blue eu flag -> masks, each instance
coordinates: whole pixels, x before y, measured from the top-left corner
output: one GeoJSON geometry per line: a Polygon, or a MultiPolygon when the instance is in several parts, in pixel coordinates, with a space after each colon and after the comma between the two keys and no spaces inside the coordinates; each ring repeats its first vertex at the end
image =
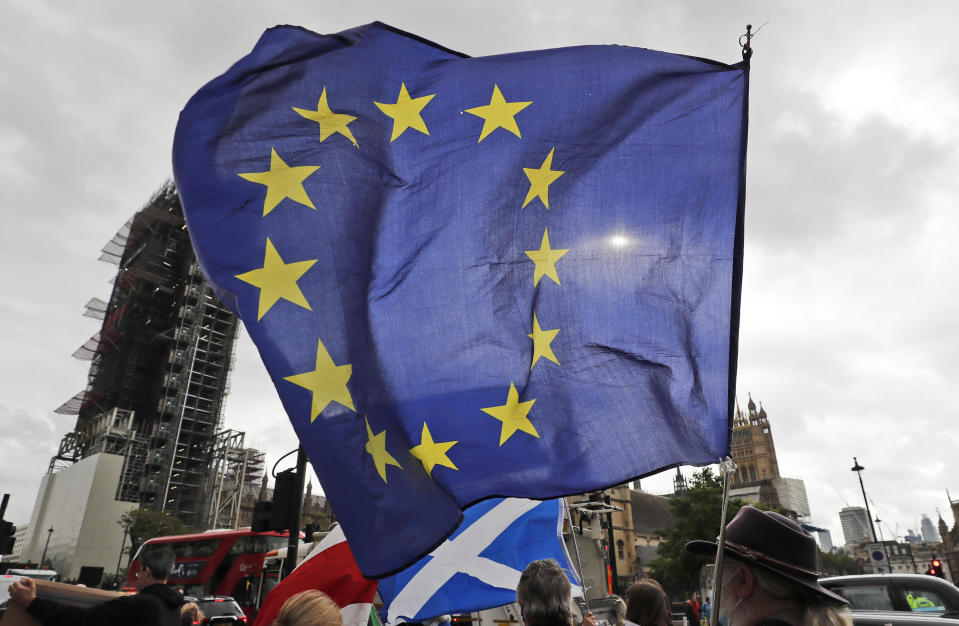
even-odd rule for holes
{"type": "Polygon", "coordinates": [[[376,578],[410,565],[454,531],[465,506],[493,496],[549,498],[611,486],[677,464],[711,464],[728,453],[740,286],[748,68],[622,46],[592,46],[470,58],[376,22],[326,37],[293,26],[268,29],[250,54],[200,90],[182,111],[174,142],[174,171],[198,259],[221,299],[243,319],[365,575],[376,578]]]}

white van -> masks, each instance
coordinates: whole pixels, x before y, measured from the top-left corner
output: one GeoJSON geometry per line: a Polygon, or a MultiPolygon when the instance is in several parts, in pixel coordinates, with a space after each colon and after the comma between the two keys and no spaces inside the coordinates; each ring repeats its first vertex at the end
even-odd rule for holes
{"type": "Polygon", "coordinates": [[[0,617],[5,612],[7,604],[9,600],[9,586],[18,581],[24,577],[46,580],[54,580],[58,577],[58,573],[52,570],[9,569],[5,574],[0,574],[0,617]]]}
{"type": "Polygon", "coordinates": [[[9,597],[9,593],[8,589],[10,585],[17,581],[22,577],[4,574],[0,574],[0,613],[5,610],[9,597]]]}
{"type": "Polygon", "coordinates": [[[17,580],[22,577],[27,577],[39,580],[47,580],[56,581],[58,577],[58,573],[54,570],[34,569],[8,569],[5,575],[17,577],[17,580]]]}

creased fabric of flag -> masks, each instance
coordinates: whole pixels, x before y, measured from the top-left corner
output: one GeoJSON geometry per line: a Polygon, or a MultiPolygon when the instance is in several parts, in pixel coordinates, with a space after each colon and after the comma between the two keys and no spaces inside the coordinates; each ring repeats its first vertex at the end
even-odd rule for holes
{"type": "Polygon", "coordinates": [[[553,558],[564,568],[574,587],[581,584],[571,563],[562,538],[564,508],[561,500],[538,501],[510,498],[486,500],[470,507],[464,512],[464,521],[451,537],[429,555],[402,572],[379,580],[379,592],[384,604],[382,611],[385,621],[391,624],[406,621],[422,622],[446,614],[474,612],[516,602],[516,588],[524,568],[533,560],[553,558]]]}
{"type": "Polygon", "coordinates": [[[256,615],[255,626],[269,626],[275,619],[285,601],[297,593],[312,589],[317,589],[327,594],[340,607],[344,626],[366,626],[377,590],[377,582],[363,577],[353,556],[345,536],[340,526],[336,526],[322,541],[315,545],[302,562],[270,591],[256,615]]]}
{"type": "Polygon", "coordinates": [[[618,484],[675,465],[712,463],[727,454],[735,370],[741,266],[748,67],[622,46],[588,46],[470,58],[376,22],[335,35],[319,35],[293,26],[268,29],[249,54],[194,95],[180,116],[174,144],[174,172],[198,259],[221,300],[243,319],[365,575],[375,577],[398,571],[434,548],[457,527],[464,507],[492,496],[551,498],[618,484]]]}

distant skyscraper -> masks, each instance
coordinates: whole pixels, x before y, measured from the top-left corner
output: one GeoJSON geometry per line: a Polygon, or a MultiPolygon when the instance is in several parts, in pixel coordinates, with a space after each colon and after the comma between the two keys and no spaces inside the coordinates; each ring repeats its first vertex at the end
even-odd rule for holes
{"type": "Polygon", "coordinates": [[[819,537],[821,549],[824,552],[830,552],[833,548],[833,544],[831,538],[831,534],[829,530],[824,529],[817,531],[819,537]]]}
{"type": "Polygon", "coordinates": [[[921,531],[924,542],[939,542],[942,540],[939,534],[931,520],[926,514],[923,514],[921,520],[921,531]]]}
{"type": "Polygon", "coordinates": [[[772,484],[775,489],[778,498],[779,506],[787,510],[792,517],[808,517],[810,514],[810,509],[804,483],[801,479],[781,477],[772,480],[772,484]]]}
{"type": "Polygon", "coordinates": [[[865,508],[861,507],[847,507],[841,510],[839,514],[846,545],[857,544],[872,540],[868,517],[865,508]]]}

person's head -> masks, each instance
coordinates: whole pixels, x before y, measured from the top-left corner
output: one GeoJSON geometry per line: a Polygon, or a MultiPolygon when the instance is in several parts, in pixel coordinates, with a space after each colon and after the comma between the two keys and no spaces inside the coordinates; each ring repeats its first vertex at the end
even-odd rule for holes
{"type": "Polygon", "coordinates": [[[626,616],[626,604],[623,598],[614,595],[614,601],[610,615],[609,623],[613,626],[625,626],[626,616]]]}
{"type": "MultiPolygon", "coordinates": [[[[736,626],[751,626],[766,618],[777,618],[790,623],[806,626],[836,626],[852,624],[846,600],[820,585],[816,544],[812,536],[793,520],[777,513],[744,505],[726,527],[722,575],[719,581],[720,615],[736,626]]],[[[715,554],[717,543],[697,540],[686,545],[687,551],[705,555],[715,554]]]]}
{"type": "Polygon", "coordinates": [[[188,626],[202,622],[204,615],[195,602],[187,602],[181,606],[180,612],[181,616],[181,624],[188,626]]]}
{"type": "Polygon", "coordinates": [[[304,591],[293,595],[285,601],[273,622],[273,626],[343,626],[340,608],[331,598],[321,591],[313,589],[304,591]]]}
{"type": "Polygon", "coordinates": [[[726,616],[730,624],[749,626],[770,617],[774,617],[790,623],[805,626],[852,626],[851,615],[847,605],[826,600],[818,594],[785,578],[771,574],[765,570],[730,559],[724,569],[723,578],[725,582],[720,592],[720,616],[726,616]]]}
{"type": "Polygon", "coordinates": [[[657,581],[650,579],[645,579],[632,584],[625,592],[626,608],[626,619],[631,622],[643,626],[670,626],[671,619],[668,599],[663,589],[657,581]]]}
{"type": "Polygon", "coordinates": [[[170,575],[174,566],[175,558],[175,553],[170,548],[159,548],[147,551],[141,559],[141,567],[137,574],[138,589],[157,583],[164,583],[170,575]]]}
{"type": "Polygon", "coordinates": [[[517,600],[526,626],[571,626],[572,621],[571,598],[571,585],[565,573],[556,561],[552,559],[531,561],[522,574],[517,589],[517,600]]]}

